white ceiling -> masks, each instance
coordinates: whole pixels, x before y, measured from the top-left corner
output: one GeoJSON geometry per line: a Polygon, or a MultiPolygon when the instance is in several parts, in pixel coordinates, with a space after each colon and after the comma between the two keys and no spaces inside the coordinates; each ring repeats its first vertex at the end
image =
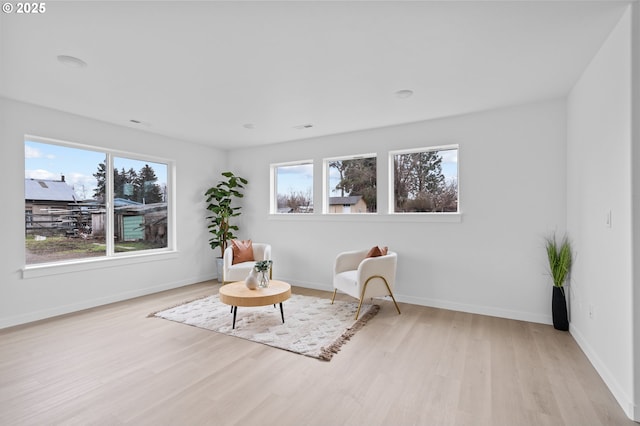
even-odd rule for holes
{"type": "Polygon", "coordinates": [[[154,2],[65,2],[48,0],[44,15],[1,14],[0,96],[177,138],[227,149],[413,122],[566,95],[622,14],[627,1],[465,1],[245,2],[154,2]],[[88,66],[76,70],[58,63],[57,55],[71,55],[85,60],[88,66]],[[402,89],[413,89],[414,96],[399,100],[393,93],[402,89]],[[294,127],[310,123],[314,127],[300,130],[294,127]]]}

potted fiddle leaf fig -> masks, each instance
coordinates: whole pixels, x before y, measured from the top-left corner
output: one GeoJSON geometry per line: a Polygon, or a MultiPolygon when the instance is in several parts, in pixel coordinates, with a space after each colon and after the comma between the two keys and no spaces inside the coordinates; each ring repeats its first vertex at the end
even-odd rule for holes
{"type": "Polygon", "coordinates": [[[207,218],[209,221],[208,227],[209,231],[212,235],[209,242],[212,249],[220,248],[220,256],[217,263],[218,267],[218,281],[222,279],[221,275],[222,269],[222,258],[230,240],[235,239],[234,232],[238,231],[239,227],[231,223],[232,218],[239,216],[241,207],[234,204],[236,200],[243,197],[242,191],[249,180],[242,177],[236,176],[231,172],[223,172],[222,175],[225,179],[219,181],[217,185],[208,189],[205,193],[207,208],[211,214],[207,218]]]}
{"type": "Polygon", "coordinates": [[[569,325],[566,298],[564,286],[569,276],[572,264],[572,246],[566,234],[558,244],[555,235],[546,238],[546,249],[550,272],[553,282],[552,305],[552,315],[554,328],[564,331],[568,331],[569,325]]]}

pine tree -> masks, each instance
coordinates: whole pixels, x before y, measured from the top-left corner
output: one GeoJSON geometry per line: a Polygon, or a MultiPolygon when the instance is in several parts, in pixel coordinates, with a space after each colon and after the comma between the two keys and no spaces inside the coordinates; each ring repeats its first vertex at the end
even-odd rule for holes
{"type": "MultiPolygon", "coordinates": [[[[160,203],[164,201],[163,189],[156,183],[158,179],[152,167],[147,164],[137,172],[132,168],[128,170],[114,168],[113,173],[113,184],[114,198],[120,198],[148,204],[151,203],[160,203]]],[[[94,199],[104,202],[106,190],[106,167],[105,163],[99,163],[97,172],[93,174],[97,181],[97,186],[93,194],[94,199]]]]}
{"type": "Polygon", "coordinates": [[[93,198],[100,202],[104,202],[104,198],[106,190],[106,163],[102,162],[98,164],[98,168],[97,172],[93,174],[93,175],[97,182],[97,186],[94,190],[93,198]]]}
{"type": "Polygon", "coordinates": [[[136,186],[138,189],[138,201],[146,204],[155,203],[163,202],[163,195],[160,186],[156,184],[157,180],[157,177],[153,168],[146,164],[139,172],[136,181],[136,186]]]}
{"type": "Polygon", "coordinates": [[[377,162],[375,157],[368,157],[341,161],[341,181],[336,187],[344,190],[351,196],[357,195],[362,196],[367,206],[367,211],[374,212],[377,210],[377,162]]]}
{"type": "Polygon", "coordinates": [[[452,198],[450,185],[447,186],[442,170],[442,156],[437,150],[396,155],[394,159],[394,187],[395,211],[413,211],[418,212],[441,211],[450,211],[452,203],[457,210],[457,192],[452,198]],[[441,196],[446,193],[446,197],[441,196]],[[446,206],[442,204],[446,201],[446,206]]]}

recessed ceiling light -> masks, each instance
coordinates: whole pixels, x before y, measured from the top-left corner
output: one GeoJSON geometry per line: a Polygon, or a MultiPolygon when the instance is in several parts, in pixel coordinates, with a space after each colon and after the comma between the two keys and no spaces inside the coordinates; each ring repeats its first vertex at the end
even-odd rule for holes
{"type": "Polygon", "coordinates": [[[395,92],[396,97],[403,99],[408,98],[412,96],[414,92],[411,90],[407,89],[403,89],[395,92]]]}
{"type": "Polygon", "coordinates": [[[76,57],[65,55],[58,55],[57,60],[64,65],[73,68],[83,68],[87,66],[86,62],[76,57]]]}

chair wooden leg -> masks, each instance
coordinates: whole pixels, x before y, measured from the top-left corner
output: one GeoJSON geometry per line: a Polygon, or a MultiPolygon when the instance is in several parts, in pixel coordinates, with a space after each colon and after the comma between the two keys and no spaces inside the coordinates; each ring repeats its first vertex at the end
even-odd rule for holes
{"type": "Polygon", "coordinates": [[[331,305],[332,303],[333,305],[334,301],[336,295],[337,289],[334,289],[333,295],[331,301],[331,305]]]}

